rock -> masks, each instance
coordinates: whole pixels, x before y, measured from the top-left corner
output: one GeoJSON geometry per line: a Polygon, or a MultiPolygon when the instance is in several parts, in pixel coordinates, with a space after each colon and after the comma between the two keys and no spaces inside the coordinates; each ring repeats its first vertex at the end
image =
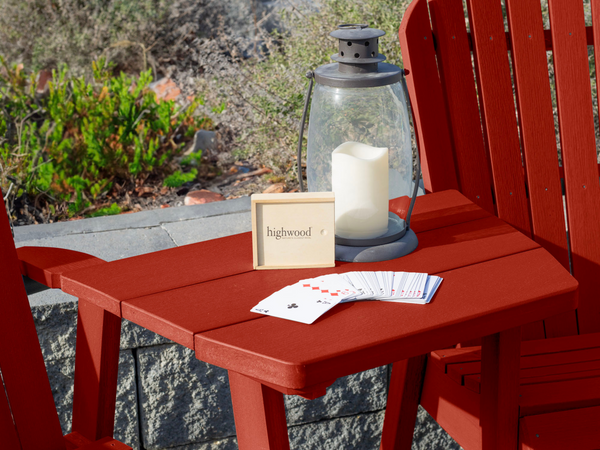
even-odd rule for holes
{"type": "Polygon", "coordinates": [[[355,450],[375,450],[379,449],[383,421],[384,411],[369,413],[315,422],[300,426],[288,428],[288,432],[290,440],[291,448],[306,450],[338,449],[355,450]]]}
{"type": "Polygon", "coordinates": [[[144,328],[125,319],[122,319],[122,324],[120,344],[122,350],[125,349],[133,349],[141,347],[146,347],[171,343],[172,341],[144,328]]]}
{"type": "Polygon", "coordinates": [[[230,169],[230,173],[238,173],[231,178],[238,181],[235,183],[239,183],[240,180],[244,180],[248,179],[252,177],[258,176],[272,172],[272,170],[267,168],[261,168],[253,171],[249,171],[243,172],[236,168],[234,169],[235,166],[230,169]]]}
{"type": "Polygon", "coordinates": [[[276,183],[264,190],[263,193],[283,193],[285,190],[285,183],[276,183]]]}
{"type": "MultiPolygon", "coordinates": [[[[384,415],[385,410],[360,414],[309,423],[304,425],[291,427],[288,430],[291,448],[307,450],[338,449],[373,450],[379,450],[384,415]]],[[[455,450],[460,450],[461,448],[427,413],[424,409],[419,406],[413,442],[411,446],[412,450],[430,450],[434,449],[455,450]]]]}
{"type": "MultiPolygon", "coordinates": [[[[293,427],[288,429],[291,448],[300,450],[379,450],[379,444],[384,412],[380,411],[374,413],[370,413],[321,421],[293,427]]],[[[169,450],[234,450],[238,449],[236,437],[232,437],[220,440],[174,447],[169,450]]],[[[426,450],[441,449],[445,447],[431,447],[426,450]]]]}
{"type": "MultiPolygon", "coordinates": [[[[138,430],[139,431],[134,359],[131,351],[122,351],[120,355],[115,418],[115,430],[114,435],[116,439],[131,446],[136,450],[140,448],[138,430]]],[[[46,361],[46,368],[62,429],[64,434],[70,433],[71,428],[74,374],[75,358],[70,357],[65,359],[46,361]]]]}
{"type": "Polygon", "coordinates": [[[165,345],[138,349],[138,387],[140,398],[141,428],[144,448],[151,449],[169,448],[189,444],[222,439],[235,435],[235,428],[229,390],[227,371],[197,360],[193,351],[178,345],[165,345]]]}
{"type": "Polygon", "coordinates": [[[339,378],[329,387],[325,396],[312,400],[308,400],[298,396],[285,396],[285,400],[287,421],[289,426],[318,421],[335,417],[350,416],[354,414],[364,413],[384,409],[386,404],[387,376],[387,365],[341,378],[339,378]]]}
{"type": "Polygon", "coordinates": [[[216,134],[214,131],[204,130],[200,130],[195,133],[193,143],[189,150],[184,153],[188,155],[192,153],[196,153],[200,151],[204,151],[210,153],[216,152],[217,148],[216,134]]]}
{"type": "Polygon", "coordinates": [[[140,186],[135,189],[135,191],[138,197],[150,196],[154,194],[154,188],[149,186],[140,186]]]}
{"type": "MultiPolygon", "coordinates": [[[[43,357],[46,361],[61,360],[69,358],[74,358],[75,354],[76,331],[77,309],[78,305],[76,301],[66,301],[64,302],[35,306],[31,308],[43,357]]],[[[39,296],[54,291],[46,291],[37,295],[39,296]]]]}
{"type": "Polygon", "coordinates": [[[36,96],[45,96],[49,93],[49,89],[48,82],[52,80],[52,71],[48,70],[43,70],[39,72],[36,81],[36,96]]]}
{"type": "Polygon", "coordinates": [[[232,437],[216,441],[210,441],[198,444],[198,443],[187,445],[175,447],[171,447],[167,450],[238,450],[237,440],[236,437],[232,437]]]}
{"type": "Polygon", "coordinates": [[[168,78],[163,78],[159,80],[150,84],[149,88],[155,92],[157,97],[157,101],[166,100],[174,100],[181,94],[181,90],[177,86],[174,81],[168,78]]]}
{"type": "Polygon", "coordinates": [[[218,193],[203,189],[203,190],[189,192],[186,196],[184,200],[184,205],[193,205],[209,203],[225,200],[224,196],[218,193]]]}

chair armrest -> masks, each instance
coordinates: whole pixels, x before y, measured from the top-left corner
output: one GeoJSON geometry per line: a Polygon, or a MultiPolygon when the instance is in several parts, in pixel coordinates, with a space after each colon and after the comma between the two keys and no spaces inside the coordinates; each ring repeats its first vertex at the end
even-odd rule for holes
{"type": "Polygon", "coordinates": [[[101,264],[105,262],[104,260],[81,252],[51,247],[22,247],[17,249],[17,254],[20,261],[20,269],[22,275],[29,278],[50,288],[61,288],[62,274],[74,270],[101,264]]]}

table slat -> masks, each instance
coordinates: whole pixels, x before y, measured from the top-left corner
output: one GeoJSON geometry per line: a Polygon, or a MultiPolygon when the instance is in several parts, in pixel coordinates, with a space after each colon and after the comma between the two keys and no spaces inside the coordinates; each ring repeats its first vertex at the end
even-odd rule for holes
{"type": "Polygon", "coordinates": [[[252,271],[252,254],[251,233],[244,233],[227,237],[137,256],[107,263],[100,268],[83,269],[63,275],[62,282],[62,290],[70,294],[87,300],[117,315],[121,315],[120,302],[126,299],[134,298],[245,272],[252,271]]]}

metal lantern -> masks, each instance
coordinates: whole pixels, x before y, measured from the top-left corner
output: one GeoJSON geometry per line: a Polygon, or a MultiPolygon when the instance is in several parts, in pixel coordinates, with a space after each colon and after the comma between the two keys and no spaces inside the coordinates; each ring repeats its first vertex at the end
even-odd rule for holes
{"type": "MultiPolygon", "coordinates": [[[[316,192],[335,191],[336,227],[336,259],[346,261],[378,261],[396,258],[414,250],[418,243],[415,234],[409,229],[410,217],[417,193],[418,179],[412,182],[413,165],[407,95],[403,70],[392,64],[384,63],[385,57],[378,52],[379,38],[386,33],[363,24],[343,24],[329,35],[339,40],[339,52],[331,57],[336,63],[323,65],[306,75],[310,80],[300,132],[298,151],[298,168],[300,187],[302,191],[301,150],[303,129],[314,80],[316,84],[310,115],[307,151],[307,172],[308,190],[316,192]],[[388,211],[388,200],[404,196],[411,199],[405,220],[388,211]]],[[[420,171],[417,156],[417,178],[420,171]]]]}

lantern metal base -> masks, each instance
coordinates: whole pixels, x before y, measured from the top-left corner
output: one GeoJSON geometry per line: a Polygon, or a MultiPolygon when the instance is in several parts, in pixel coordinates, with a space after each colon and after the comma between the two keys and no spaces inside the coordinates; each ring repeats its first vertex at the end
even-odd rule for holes
{"type": "Polygon", "coordinates": [[[355,246],[335,245],[335,259],[338,261],[353,262],[376,262],[394,259],[407,255],[414,251],[418,245],[418,238],[412,229],[408,229],[404,235],[399,239],[393,242],[381,245],[360,247],[355,246]]]}

